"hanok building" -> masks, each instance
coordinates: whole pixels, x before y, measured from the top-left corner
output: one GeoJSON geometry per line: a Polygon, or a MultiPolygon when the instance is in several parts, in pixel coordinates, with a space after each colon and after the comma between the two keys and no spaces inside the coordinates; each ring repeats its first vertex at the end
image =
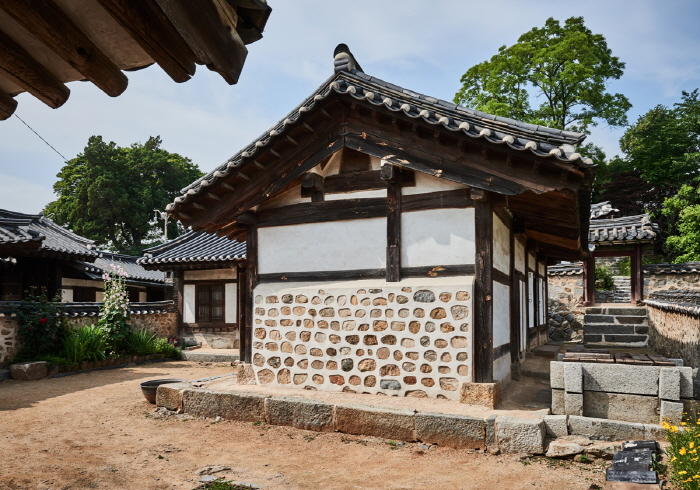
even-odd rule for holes
{"type": "Polygon", "coordinates": [[[194,232],[190,231],[167,243],[144,250],[144,256],[138,260],[138,264],[148,270],[167,271],[177,288],[177,300],[180,322],[180,335],[186,343],[194,343],[213,348],[239,348],[238,325],[242,324],[240,318],[238,284],[245,282],[243,278],[245,261],[245,243],[203,232],[194,232]]]}
{"type": "Polygon", "coordinates": [[[164,273],[148,271],[136,264],[136,257],[116,254],[97,250],[94,241],[81,237],[56,224],[42,214],[34,215],[0,210],[0,256],[4,258],[0,263],[0,301],[18,301],[24,299],[31,288],[45,289],[50,298],[59,294],[64,302],[102,302],[104,287],[102,276],[111,263],[121,264],[129,275],[126,282],[130,302],[160,301],[164,299],[166,287],[164,273]]]}
{"type": "Polygon", "coordinates": [[[191,185],[167,210],[192,229],[247,242],[245,285],[239,308],[245,312],[241,356],[252,364],[259,383],[313,389],[437,397],[478,402],[480,392],[493,403],[500,384],[505,384],[529,345],[546,340],[546,263],[562,259],[579,260],[586,254],[593,164],[574,151],[585,135],[533,125],[479,112],[399,87],[366,74],[344,44],[335,51],[335,73],[285,118],[230,160],[191,185]]]}

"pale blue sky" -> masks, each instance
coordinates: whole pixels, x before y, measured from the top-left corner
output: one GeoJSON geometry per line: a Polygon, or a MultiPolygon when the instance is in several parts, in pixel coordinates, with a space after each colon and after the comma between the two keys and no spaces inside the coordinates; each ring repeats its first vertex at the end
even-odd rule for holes
{"type": "MultiPolygon", "coordinates": [[[[321,84],[332,72],[332,51],[339,42],[348,44],[365,72],[421,93],[450,100],[458,89],[460,76],[470,67],[493,56],[500,45],[512,45],[522,33],[541,25],[551,16],[563,22],[569,16],[583,16],[591,31],[605,35],[614,54],[627,64],[624,77],[610,85],[609,90],[625,94],[634,105],[628,116],[631,122],[657,104],[671,105],[679,100],[681,92],[700,88],[700,3],[696,1],[605,1],[389,0],[340,2],[325,0],[268,0],[273,10],[263,39],[252,45],[239,84],[230,87],[219,76],[200,66],[192,80],[177,85],[157,66],[127,74],[130,81],[126,92],[118,98],[109,98],[90,83],[76,82],[69,84],[72,94],[64,106],[54,111],[27,94],[19,95],[17,114],[69,159],[81,152],[90,136],[96,134],[123,146],[160,134],[165,149],[190,157],[204,172],[213,169],[279,120],[321,84]]],[[[55,197],[51,188],[64,161],[14,117],[0,123],[0,208],[36,214],[55,197]]],[[[599,126],[587,140],[602,146],[610,157],[619,152],[617,143],[622,131],[599,126]]]]}

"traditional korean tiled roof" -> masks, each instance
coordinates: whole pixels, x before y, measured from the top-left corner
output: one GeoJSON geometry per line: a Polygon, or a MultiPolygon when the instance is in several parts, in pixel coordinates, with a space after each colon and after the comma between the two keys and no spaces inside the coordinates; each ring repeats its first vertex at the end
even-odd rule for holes
{"type": "Polygon", "coordinates": [[[96,279],[101,279],[102,274],[110,269],[110,264],[120,265],[127,274],[127,282],[141,281],[146,282],[151,282],[163,284],[165,281],[165,273],[160,271],[146,270],[137,262],[140,257],[125,255],[102,251],[94,263],[81,262],[80,264],[84,271],[96,279]]]}
{"type": "Polygon", "coordinates": [[[258,155],[266,150],[269,145],[277,140],[286,138],[286,133],[295,126],[304,123],[299,120],[321,102],[335,94],[339,96],[381,107],[408,117],[464,135],[475,140],[483,140],[515,150],[576,165],[580,167],[594,167],[592,160],[581,156],[573,147],[586,139],[584,134],[539,126],[481,112],[451,102],[420,94],[364,73],[346,45],[338,45],[335,54],[335,73],[301,104],[275,125],[238,153],[209,173],[182,190],[183,194],[166,208],[169,213],[176,213],[179,206],[201,192],[205,192],[213,185],[249,164],[253,164],[258,155]]]}
{"type": "MultiPolygon", "coordinates": [[[[174,301],[170,300],[165,301],[151,302],[129,302],[129,315],[136,315],[159,314],[174,311],[175,308],[174,301]]],[[[61,315],[67,317],[92,317],[99,316],[102,303],[98,302],[88,302],[84,303],[76,302],[71,303],[63,303],[61,315]]],[[[19,303],[15,301],[0,301],[0,318],[6,317],[10,318],[16,316],[14,310],[19,303]]]]}
{"type": "Polygon", "coordinates": [[[0,266],[7,265],[12,265],[16,263],[16,258],[12,257],[0,257],[0,266]]]}
{"type": "Polygon", "coordinates": [[[611,219],[605,219],[591,220],[589,232],[589,243],[596,245],[601,245],[628,242],[652,242],[659,236],[659,226],[652,222],[648,214],[641,214],[643,215],[630,216],[611,219]]]}
{"type": "Polygon", "coordinates": [[[224,262],[246,260],[246,247],[245,243],[201,231],[197,232],[190,231],[164,244],[144,250],[144,257],[140,258],[137,263],[145,266],[163,264],[171,264],[175,265],[189,263],[224,262]]]}
{"type": "Polygon", "coordinates": [[[665,263],[644,265],[643,269],[645,273],[656,274],[677,274],[700,273],[700,262],[684,262],[686,263],[671,264],[665,263]]]}
{"type": "Polygon", "coordinates": [[[84,260],[91,261],[98,257],[99,253],[95,249],[95,242],[79,236],[56,224],[42,214],[32,215],[4,210],[0,210],[0,247],[4,245],[26,246],[33,244],[37,246],[33,254],[68,256],[84,260]]]}
{"type": "Polygon", "coordinates": [[[609,201],[599,203],[591,205],[590,219],[593,220],[602,218],[610,213],[619,212],[618,209],[613,208],[609,201]]]}
{"type": "Polygon", "coordinates": [[[572,263],[566,262],[554,265],[547,268],[547,274],[550,276],[554,276],[575,275],[583,273],[583,267],[581,262],[576,262],[572,263]]]}
{"type": "Polygon", "coordinates": [[[700,290],[667,290],[654,292],[643,302],[650,306],[666,310],[680,312],[700,316],[700,290]]]}

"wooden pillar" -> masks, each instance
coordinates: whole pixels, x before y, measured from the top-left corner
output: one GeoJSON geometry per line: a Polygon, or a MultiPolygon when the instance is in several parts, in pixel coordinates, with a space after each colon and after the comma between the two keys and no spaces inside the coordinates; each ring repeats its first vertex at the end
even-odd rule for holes
{"type": "Polygon", "coordinates": [[[493,383],[493,279],[492,275],[493,257],[493,216],[488,191],[472,188],[470,192],[475,208],[475,237],[476,255],[473,316],[474,320],[474,366],[473,370],[475,382],[484,383],[493,383]]]}
{"type": "Polygon", "coordinates": [[[631,301],[634,305],[640,303],[643,299],[643,285],[642,252],[642,247],[640,244],[636,244],[631,259],[631,301]]]}
{"type": "Polygon", "coordinates": [[[243,354],[246,349],[246,331],[245,327],[246,323],[247,307],[247,299],[248,295],[247,288],[247,266],[246,262],[239,263],[236,271],[237,277],[237,318],[236,318],[239,335],[239,355],[243,363],[243,354]]]}
{"type": "Polygon", "coordinates": [[[244,337],[245,343],[241,349],[241,360],[248,363],[252,362],[252,335],[254,318],[254,290],[258,283],[257,243],[257,227],[254,223],[246,227],[246,294],[245,302],[246,310],[244,327],[245,331],[244,337]]]}
{"type": "Polygon", "coordinates": [[[510,293],[510,340],[511,362],[514,363],[519,361],[520,343],[519,305],[519,277],[516,276],[515,261],[515,235],[514,231],[516,226],[514,219],[509,232],[510,236],[510,265],[509,269],[510,281],[510,285],[509,289],[510,293]]]}
{"type": "Polygon", "coordinates": [[[399,282],[401,278],[401,169],[387,163],[382,166],[380,173],[381,179],[386,181],[387,191],[387,205],[388,209],[387,220],[387,240],[386,263],[386,282],[399,282]]]}
{"type": "Polygon", "coordinates": [[[584,302],[584,306],[592,306],[595,302],[595,258],[591,256],[584,259],[583,264],[583,284],[584,302]]]}
{"type": "Polygon", "coordinates": [[[176,296],[177,314],[178,336],[184,336],[184,270],[179,271],[172,271],[173,276],[173,280],[176,281],[176,296]]]}

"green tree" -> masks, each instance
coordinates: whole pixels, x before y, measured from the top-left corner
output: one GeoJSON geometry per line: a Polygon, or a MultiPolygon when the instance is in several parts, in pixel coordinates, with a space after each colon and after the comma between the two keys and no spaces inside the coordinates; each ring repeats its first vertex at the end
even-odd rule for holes
{"type": "Polygon", "coordinates": [[[671,234],[666,238],[666,247],[674,262],[700,261],[700,185],[697,180],[693,185],[683,184],[677,194],[664,202],[663,214],[672,218],[673,225],[670,229],[671,234]]]}
{"type": "Polygon", "coordinates": [[[461,79],[462,87],[455,96],[454,102],[493,114],[554,128],[586,132],[601,119],[611,126],[622,126],[627,124],[626,114],[632,105],[624,95],[608,93],[606,89],[608,82],[622,77],[625,64],[612,54],[604,37],[585,28],[583,17],[570,17],[562,27],[557,19],[549,18],[543,28],[534,28],[520,37],[517,43],[509,47],[502,46],[492,58],[470,68],[461,79]]]}
{"type": "MultiPolygon", "coordinates": [[[[48,204],[44,212],[58,223],[68,227],[78,234],[123,253],[139,254],[148,244],[144,242],[158,237],[159,225],[153,221],[154,209],[162,209],[178,195],[179,190],[204,174],[189,159],[162,149],[160,137],[152,137],[144,144],[136,143],[127,148],[118,147],[114,142],[106,143],[101,136],[91,136],[83,152],[66,163],[57,176],[59,180],[53,186],[58,199],[48,204]]],[[[169,237],[176,236],[178,232],[176,223],[170,223],[169,237]]]]}

